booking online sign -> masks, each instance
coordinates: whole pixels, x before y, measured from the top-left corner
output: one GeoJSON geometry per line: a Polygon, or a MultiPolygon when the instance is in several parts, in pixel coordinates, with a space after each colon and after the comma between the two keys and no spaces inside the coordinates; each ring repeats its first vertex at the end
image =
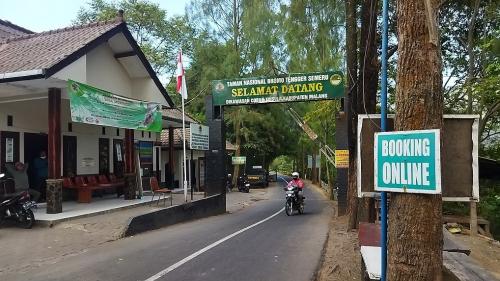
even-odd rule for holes
{"type": "Polygon", "coordinates": [[[432,194],[441,194],[441,188],[440,138],[440,130],[419,130],[417,131],[383,132],[375,134],[374,157],[374,161],[375,191],[381,191],[432,194]]]}

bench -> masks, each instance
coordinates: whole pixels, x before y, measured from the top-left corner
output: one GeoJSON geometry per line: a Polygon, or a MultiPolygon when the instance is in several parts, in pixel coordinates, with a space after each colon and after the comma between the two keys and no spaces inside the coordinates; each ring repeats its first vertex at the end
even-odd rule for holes
{"type": "MultiPolygon", "coordinates": [[[[456,223],[464,225],[469,225],[470,227],[470,217],[466,216],[444,215],[443,216],[443,223],[456,223]]],[[[489,237],[492,238],[492,234],[490,232],[490,222],[483,218],[479,217],[477,218],[478,232],[481,234],[489,237]]]]}
{"type": "Polygon", "coordinates": [[[63,178],[63,187],[70,189],[77,189],[77,201],[80,203],[90,203],[92,199],[92,192],[96,190],[115,189],[119,189],[124,186],[124,182],[119,181],[114,177],[115,181],[110,181],[103,175],[99,175],[99,182],[96,177],[92,175],[90,176],[86,176],[86,180],[84,176],[75,176],[74,181],[70,178],[63,178]]]}
{"type": "Polygon", "coordinates": [[[380,225],[373,223],[368,223],[360,222],[358,229],[358,237],[360,248],[361,255],[362,275],[362,280],[366,281],[377,280],[381,280],[381,258],[380,235],[380,225]]]}

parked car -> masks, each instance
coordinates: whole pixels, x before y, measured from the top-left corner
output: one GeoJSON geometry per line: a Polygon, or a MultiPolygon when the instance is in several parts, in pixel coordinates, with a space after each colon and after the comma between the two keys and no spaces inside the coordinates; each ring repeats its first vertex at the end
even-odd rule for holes
{"type": "Polygon", "coordinates": [[[247,174],[248,178],[248,180],[251,186],[257,186],[266,187],[269,185],[268,178],[268,173],[265,169],[258,167],[252,167],[252,168],[248,170],[247,174]]]}

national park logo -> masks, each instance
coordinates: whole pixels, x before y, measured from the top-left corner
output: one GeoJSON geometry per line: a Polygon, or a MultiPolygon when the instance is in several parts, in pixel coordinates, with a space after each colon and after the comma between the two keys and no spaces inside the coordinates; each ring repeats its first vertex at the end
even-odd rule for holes
{"type": "Polygon", "coordinates": [[[215,86],[215,90],[218,92],[220,92],[224,91],[225,87],[223,83],[222,82],[218,82],[215,86]]]}
{"type": "Polygon", "coordinates": [[[342,83],[342,79],[341,75],[337,74],[333,74],[330,78],[329,80],[332,85],[337,86],[342,83]]]}

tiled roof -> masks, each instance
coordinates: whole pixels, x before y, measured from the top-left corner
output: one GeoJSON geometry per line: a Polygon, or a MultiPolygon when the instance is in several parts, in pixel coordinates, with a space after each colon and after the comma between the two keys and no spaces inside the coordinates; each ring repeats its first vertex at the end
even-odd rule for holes
{"type": "MultiPolygon", "coordinates": [[[[164,107],[163,110],[163,116],[167,118],[168,119],[170,119],[182,121],[182,111],[177,108],[168,108],[164,107]]],[[[186,115],[185,121],[188,123],[199,123],[187,114],[186,115]]]]}
{"type": "MultiPolygon", "coordinates": [[[[182,147],[182,128],[177,128],[173,130],[174,132],[174,147],[182,147]]],[[[169,130],[162,130],[161,135],[161,140],[162,146],[168,146],[169,144],[169,130]]],[[[190,136],[190,129],[186,127],[186,144],[188,144],[190,136]]]]}
{"type": "MultiPolygon", "coordinates": [[[[174,130],[174,148],[182,148],[182,128],[177,128],[175,129],[174,130]]],[[[161,142],[162,146],[164,146],[168,147],[169,143],[169,131],[164,129],[161,133],[161,142]]],[[[230,142],[226,141],[226,150],[228,151],[232,151],[236,150],[236,149],[235,145],[231,144],[230,142]]],[[[186,148],[189,149],[190,128],[186,128],[186,148]]]]}
{"type": "Polygon", "coordinates": [[[0,20],[0,40],[3,40],[7,38],[25,35],[26,34],[31,34],[35,33],[31,31],[16,25],[8,21],[0,20]]]}
{"type": "Polygon", "coordinates": [[[32,34],[27,34],[0,40],[0,73],[9,73],[50,68],[62,60],[85,46],[105,33],[122,24],[122,21],[108,21],[76,26],[44,32],[32,34]]]}

